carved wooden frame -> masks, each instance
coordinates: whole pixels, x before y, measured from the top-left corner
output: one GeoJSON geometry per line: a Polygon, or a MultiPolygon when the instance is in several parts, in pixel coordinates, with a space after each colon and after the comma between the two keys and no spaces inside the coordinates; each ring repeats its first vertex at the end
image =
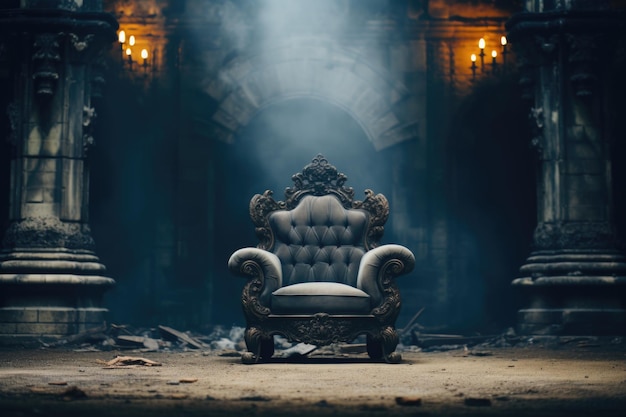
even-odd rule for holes
{"type": "MultiPolygon", "coordinates": [[[[241,272],[250,277],[242,292],[242,305],[247,324],[245,339],[248,350],[242,356],[243,363],[254,363],[271,358],[274,352],[273,335],[279,334],[294,342],[301,342],[318,345],[326,345],[339,342],[350,342],[360,335],[367,334],[367,352],[372,359],[396,363],[401,360],[400,354],[394,351],[400,339],[394,327],[401,303],[399,291],[394,279],[405,267],[400,260],[392,259],[380,267],[378,279],[381,284],[383,297],[382,303],[367,315],[332,315],[324,313],[309,315],[276,315],[259,301],[264,279],[262,268],[256,262],[248,261],[241,266],[241,272]]],[[[361,209],[368,213],[369,221],[364,239],[366,251],[379,246],[389,214],[389,204],[384,195],[366,189],[364,201],[353,200],[354,192],[352,188],[344,186],[347,177],[333,166],[321,155],[317,155],[301,172],[291,176],[295,186],[285,189],[285,201],[274,201],[271,189],[256,195],[250,201],[250,214],[259,241],[258,248],[271,251],[274,243],[274,237],[268,220],[270,213],[279,210],[290,210],[296,207],[303,197],[309,195],[321,196],[331,194],[337,196],[346,209],[361,209]]]]}

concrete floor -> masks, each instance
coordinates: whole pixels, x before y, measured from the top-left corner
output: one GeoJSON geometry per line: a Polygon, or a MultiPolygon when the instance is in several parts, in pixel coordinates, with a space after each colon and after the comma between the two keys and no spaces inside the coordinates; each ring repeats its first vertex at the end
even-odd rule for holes
{"type": "Polygon", "coordinates": [[[0,414],[4,417],[33,416],[199,416],[469,416],[507,415],[520,416],[622,416],[626,411],[626,344],[615,340],[602,342],[572,341],[551,346],[529,346],[508,348],[457,349],[441,352],[403,352],[403,363],[395,365],[372,363],[362,354],[335,356],[314,355],[299,361],[277,361],[264,364],[244,365],[227,351],[148,352],[132,351],[108,351],[82,352],[66,349],[0,350],[0,414]],[[160,362],[161,366],[121,366],[110,369],[100,361],[112,360],[118,355],[130,355],[160,362]]]}

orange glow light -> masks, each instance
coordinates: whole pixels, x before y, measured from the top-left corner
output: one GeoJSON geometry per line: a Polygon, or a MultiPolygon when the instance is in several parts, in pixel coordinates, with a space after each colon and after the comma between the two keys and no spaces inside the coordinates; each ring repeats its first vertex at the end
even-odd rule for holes
{"type": "Polygon", "coordinates": [[[124,30],[121,30],[118,35],[118,40],[120,44],[124,44],[126,39],[126,35],[124,30]]]}
{"type": "Polygon", "coordinates": [[[131,35],[129,39],[129,42],[130,46],[134,46],[135,44],[135,36],[133,35],[131,35]]]}
{"type": "Polygon", "coordinates": [[[484,38],[480,38],[478,45],[481,50],[485,49],[485,45],[486,46],[484,38]]]}
{"type": "Polygon", "coordinates": [[[507,45],[507,40],[506,36],[502,36],[501,39],[501,45],[503,46],[507,45]]]}
{"type": "Polygon", "coordinates": [[[472,62],[476,62],[477,58],[476,54],[471,54],[471,60],[472,62]]]}
{"type": "Polygon", "coordinates": [[[126,48],[126,52],[125,50],[127,56],[131,56],[131,48],[126,48]]]}
{"type": "Polygon", "coordinates": [[[497,52],[494,50],[492,50],[491,54],[492,58],[496,59],[495,58],[497,57],[497,52]]]}
{"type": "Polygon", "coordinates": [[[141,58],[145,59],[144,60],[148,58],[148,53],[147,49],[142,49],[141,54],[141,58]]]}

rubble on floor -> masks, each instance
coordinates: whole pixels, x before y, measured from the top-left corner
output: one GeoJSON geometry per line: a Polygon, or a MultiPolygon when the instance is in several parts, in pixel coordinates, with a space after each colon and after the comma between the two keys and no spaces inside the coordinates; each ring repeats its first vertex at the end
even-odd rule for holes
{"type": "MultiPolygon", "coordinates": [[[[197,351],[206,356],[214,355],[238,357],[246,350],[244,338],[245,328],[237,326],[228,327],[220,325],[213,326],[205,333],[178,330],[163,324],[153,328],[138,328],[128,325],[112,324],[50,343],[41,342],[41,349],[65,347],[77,351],[108,351],[117,350],[135,352],[178,351],[197,351]]],[[[619,346],[624,342],[622,337],[568,336],[519,336],[512,327],[497,335],[431,333],[418,324],[412,324],[398,331],[401,339],[396,351],[427,352],[461,350],[465,354],[479,357],[492,355],[490,349],[529,346],[533,345],[554,348],[561,346],[591,347],[610,344],[619,346]]],[[[332,356],[336,357],[367,356],[367,349],[364,336],[360,336],[351,343],[340,343],[327,346],[318,346],[301,343],[293,343],[281,336],[275,335],[275,358],[295,358],[309,356],[332,356]]]]}

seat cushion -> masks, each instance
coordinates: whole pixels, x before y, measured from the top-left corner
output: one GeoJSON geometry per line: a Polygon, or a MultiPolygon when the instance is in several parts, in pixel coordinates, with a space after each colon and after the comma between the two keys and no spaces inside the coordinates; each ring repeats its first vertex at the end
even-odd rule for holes
{"type": "Polygon", "coordinates": [[[286,286],[274,291],[271,298],[271,309],[274,314],[313,314],[318,313],[359,315],[370,313],[370,296],[357,288],[345,284],[330,282],[309,282],[286,286]]]}

